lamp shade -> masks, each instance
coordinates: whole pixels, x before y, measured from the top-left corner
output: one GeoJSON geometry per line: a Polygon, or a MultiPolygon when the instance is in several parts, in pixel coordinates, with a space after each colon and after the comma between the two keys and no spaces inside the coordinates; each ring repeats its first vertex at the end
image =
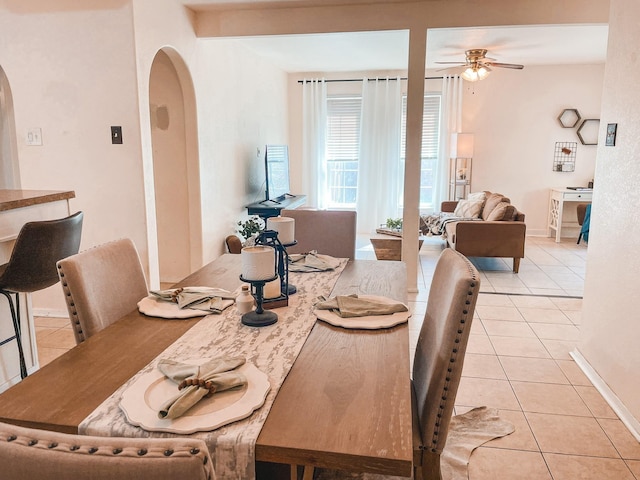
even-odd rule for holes
{"type": "Polygon", "coordinates": [[[473,158],[474,142],[474,135],[470,133],[453,133],[451,137],[450,158],[473,158]]]}

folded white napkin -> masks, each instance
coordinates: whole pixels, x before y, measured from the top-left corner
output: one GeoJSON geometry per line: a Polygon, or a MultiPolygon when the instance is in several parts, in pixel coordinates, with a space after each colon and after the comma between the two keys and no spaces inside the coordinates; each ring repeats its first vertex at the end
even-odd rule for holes
{"type": "Polygon", "coordinates": [[[229,306],[233,305],[236,293],[213,287],[182,287],[177,289],[157,290],[151,290],[150,294],[162,300],[178,304],[179,309],[191,309],[198,310],[210,313],[220,313],[229,306]]]}
{"type": "Polygon", "coordinates": [[[168,378],[178,384],[178,393],[163,403],[158,412],[158,417],[162,419],[175,419],[182,415],[203,398],[219,392],[242,386],[247,383],[246,377],[241,373],[233,371],[245,363],[245,359],[241,357],[222,357],[212,359],[200,365],[193,365],[162,358],[158,364],[158,369],[168,378]]]}
{"type": "Polygon", "coordinates": [[[331,256],[317,253],[318,252],[314,250],[307,253],[301,254],[289,254],[289,271],[298,272],[313,272],[333,270],[340,265],[341,260],[331,256]]]}
{"type": "Polygon", "coordinates": [[[319,310],[330,310],[342,318],[359,317],[381,315],[391,315],[395,313],[408,311],[408,307],[401,302],[389,301],[385,302],[369,298],[359,298],[356,294],[345,296],[336,296],[327,300],[316,303],[315,308],[319,310]]]}

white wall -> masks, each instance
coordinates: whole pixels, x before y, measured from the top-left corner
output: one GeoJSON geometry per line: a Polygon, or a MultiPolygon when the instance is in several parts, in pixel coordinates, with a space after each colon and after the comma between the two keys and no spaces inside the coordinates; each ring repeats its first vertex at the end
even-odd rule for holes
{"type": "Polygon", "coordinates": [[[224,237],[236,232],[237,222],[247,217],[245,205],[264,199],[264,147],[267,143],[288,144],[287,127],[288,129],[286,74],[232,40],[201,40],[198,45],[198,61],[194,71],[198,100],[203,221],[204,261],[212,260],[224,252],[224,237]]]}
{"type": "Polygon", "coordinates": [[[136,47],[140,95],[140,117],[142,137],[142,160],[145,170],[145,187],[149,222],[149,253],[152,278],[157,276],[154,266],[157,262],[155,231],[155,208],[148,96],[149,73],[154,56],[160,48],[168,46],[175,50],[185,62],[193,79],[195,91],[197,115],[199,197],[200,209],[197,221],[201,223],[202,251],[196,268],[214,259],[225,251],[224,238],[236,232],[236,221],[246,218],[245,205],[262,199],[264,194],[262,158],[257,158],[257,149],[268,143],[287,143],[287,117],[286,74],[231,40],[198,39],[193,34],[194,14],[175,0],[134,0],[136,47]]]}
{"type": "Polygon", "coordinates": [[[475,134],[472,182],[472,191],[488,190],[505,194],[526,215],[527,235],[547,235],[549,188],[586,185],[594,177],[596,152],[596,146],[582,145],[576,134],[577,128],[562,128],[557,118],[564,108],[576,108],[583,118],[600,118],[600,108],[604,65],[569,65],[565,66],[527,66],[521,71],[496,68],[486,80],[466,84],[463,111],[463,130],[475,134]],[[555,142],[577,142],[576,165],[575,172],[554,172],[552,168],[555,142]]]}
{"type": "Polygon", "coordinates": [[[637,86],[640,65],[635,48],[638,42],[638,19],[640,15],[640,4],[635,0],[611,0],[611,9],[608,54],[604,78],[602,105],[602,123],[600,131],[594,195],[593,201],[579,351],[608,387],[635,419],[635,428],[640,427],[640,384],[639,380],[640,362],[640,325],[637,309],[637,273],[640,269],[639,245],[640,231],[640,220],[637,207],[640,203],[640,170],[638,160],[640,156],[640,143],[637,136],[640,131],[640,97],[637,86]],[[604,129],[607,123],[618,123],[618,133],[615,147],[604,146],[604,129]]]}
{"type": "MultiPolygon", "coordinates": [[[[124,1],[102,1],[99,7],[71,8],[63,2],[6,0],[0,12],[0,62],[12,89],[21,180],[23,189],[74,190],[77,196],[71,203],[72,211],[83,210],[85,214],[81,249],[125,235],[132,237],[137,244],[146,244],[143,191],[139,188],[142,182],[142,171],[139,160],[139,136],[137,114],[137,93],[130,4],[124,1]],[[43,146],[27,146],[25,140],[27,128],[38,127],[42,129],[43,146]],[[124,145],[111,145],[110,130],[111,125],[122,125],[124,145]]],[[[34,294],[35,308],[45,306],[66,313],[60,286],[56,285],[45,291],[34,294]]]]}
{"type": "MultiPolygon", "coordinates": [[[[170,46],[185,62],[193,77],[198,108],[199,168],[201,195],[203,248],[197,267],[224,253],[224,236],[235,232],[235,223],[246,216],[245,204],[260,198],[262,168],[255,149],[269,142],[287,143],[287,118],[286,75],[230,41],[216,42],[197,39],[193,32],[194,14],[175,0],[102,0],[99,6],[37,1],[6,0],[0,10],[0,63],[12,88],[15,115],[22,188],[76,191],[71,210],[84,210],[85,218],[81,250],[122,236],[134,239],[152,286],[158,279],[153,168],[149,107],[149,72],[157,51],[170,46]],[[24,137],[29,127],[42,127],[43,147],[26,146],[24,137]],[[111,145],[110,125],[122,125],[124,144],[111,145]]],[[[34,295],[34,306],[41,313],[65,314],[66,308],[58,286],[34,295]]]]}

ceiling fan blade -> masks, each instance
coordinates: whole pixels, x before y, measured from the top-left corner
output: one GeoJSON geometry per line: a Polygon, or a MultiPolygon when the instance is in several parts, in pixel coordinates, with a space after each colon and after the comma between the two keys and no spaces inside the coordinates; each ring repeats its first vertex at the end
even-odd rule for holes
{"type": "Polygon", "coordinates": [[[447,62],[437,61],[433,63],[440,64],[451,64],[458,65],[462,66],[466,64],[463,62],[457,61],[447,62]]]}
{"type": "Polygon", "coordinates": [[[465,65],[457,65],[459,66],[445,67],[447,68],[436,69],[436,72],[447,71],[462,71],[468,67],[465,65]]]}
{"type": "Polygon", "coordinates": [[[515,64],[504,63],[494,62],[486,62],[485,64],[492,67],[508,68],[513,69],[523,69],[524,67],[523,65],[515,64]]]}

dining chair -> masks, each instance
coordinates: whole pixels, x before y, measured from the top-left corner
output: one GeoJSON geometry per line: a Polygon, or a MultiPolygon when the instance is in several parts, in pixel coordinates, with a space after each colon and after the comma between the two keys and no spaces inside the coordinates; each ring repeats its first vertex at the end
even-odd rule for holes
{"type": "Polygon", "coordinates": [[[27,371],[22,342],[21,330],[20,293],[28,294],[51,286],[60,281],[56,272],[56,261],[78,252],[80,243],[83,218],[83,212],[78,212],[65,218],[52,220],[27,222],[19,231],[8,262],[0,266],[0,292],[8,299],[14,330],[14,335],[0,342],[1,345],[13,340],[17,340],[21,378],[27,377],[27,371]],[[15,294],[15,305],[12,298],[11,294],[15,294]]]}
{"type": "MultiPolygon", "coordinates": [[[[466,257],[453,249],[447,248],[441,254],[436,265],[428,297],[427,307],[415,351],[412,376],[413,451],[414,475],[415,480],[441,480],[440,458],[445,445],[462,371],[466,349],[480,286],[480,278],[477,270],[466,257]]],[[[314,478],[321,480],[330,480],[358,478],[332,470],[317,469],[314,478]]],[[[392,477],[376,476],[375,478],[396,478],[392,477]]]]}
{"type": "Polygon", "coordinates": [[[137,308],[137,303],[148,294],[147,283],[136,247],[131,239],[123,238],[94,247],[57,262],[58,271],[77,345],[88,338],[137,308]]]}
{"type": "Polygon", "coordinates": [[[287,248],[288,254],[305,253],[315,249],[318,253],[340,258],[354,259],[356,248],[356,227],[357,215],[355,210],[322,210],[298,208],[290,210],[282,210],[280,216],[294,218],[295,222],[295,239],[297,244],[287,248]]]}
{"type": "Polygon", "coordinates": [[[242,242],[237,235],[230,235],[225,238],[225,243],[227,247],[229,253],[234,254],[240,254],[242,249],[242,242]]]}
{"type": "Polygon", "coordinates": [[[120,480],[150,478],[157,480],[189,479],[194,480],[211,480],[215,478],[214,469],[208,449],[204,440],[190,437],[148,438],[103,437],[68,434],[35,429],[0,423],[0,463],[2,470],[0,477],[4,480],[120,480]]]}

